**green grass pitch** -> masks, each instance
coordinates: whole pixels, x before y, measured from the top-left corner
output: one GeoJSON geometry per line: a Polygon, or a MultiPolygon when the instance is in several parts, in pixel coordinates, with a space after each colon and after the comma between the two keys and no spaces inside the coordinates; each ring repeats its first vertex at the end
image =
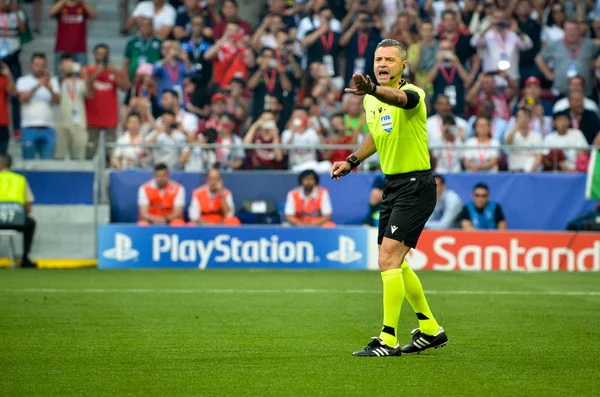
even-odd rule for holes
{"type": "MultiPolygon", "coordinates": [[[[600,395],[600,274],[564,273],[420,273],[436,317],[447,330],[450,340],[448,347],[419,355],[388,358],[352,358],[351,352],[363,347],[379,330],[381,318],[381,284],[378,272],[308,271],[106,271],[90,270],[54,271],[4,270],[0,272],[0,396],[84,396],[131,395],[160,396],[592,396],[600,395]]],[[[409,306],[404,304],[400,328],[401,342],[408,342],[410,329],[418,324],[409,306]]]]}

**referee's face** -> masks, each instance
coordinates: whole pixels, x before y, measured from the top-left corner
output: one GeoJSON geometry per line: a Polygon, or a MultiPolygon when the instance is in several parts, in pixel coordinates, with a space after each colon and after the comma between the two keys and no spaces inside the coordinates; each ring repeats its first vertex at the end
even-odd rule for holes
{"type": "Polygon", "coordinates": [[[398,82],[406,65],[407,61],[401,58],[400,51],[395,47],[389,46],[391,47],[381,47],[376,50],[374,60],[374,69],[376,78],[379,84],[383,86],[392,86],[398,82]]]}

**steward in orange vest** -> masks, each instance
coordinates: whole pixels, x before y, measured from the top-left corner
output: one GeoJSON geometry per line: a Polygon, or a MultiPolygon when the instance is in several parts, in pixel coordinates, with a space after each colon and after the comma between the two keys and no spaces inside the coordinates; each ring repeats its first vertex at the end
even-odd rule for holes
{"type": "Polygon", "coordinates": [[[289,192],[286,199],[285,212],[287,222],[294,226],[303,226],[334,227],[335,223],[331,222],[332,208],[328,190],[319,186],[319,176],[312,170],[306,170],[299,174],[299,187],[289,192]]]}
{"type": "Polygon", "coordinates": [[[170,174],[168,168],[165,164],[157,164],[154,168],[154,178],[140,187],[138,193],[139,220],[138,225],[147,226],[152,224],[157,225],[164,225],[181,226],[185,225],[183,214],[185,203],[185,188],[178,183],[170,180],[170,174]]]}
{"type": "Polygon", "coordinates": [[[220,171],[217,169],[212,169],[207,172],[206,184],[194,190],[188,212],[190,221],[190,225],[209,225],[220,224],[232,226],[237,226],[241,224],[240,220],[234,216],[235,210],[232,194],[229,190],[224,188],[220,171]]]}

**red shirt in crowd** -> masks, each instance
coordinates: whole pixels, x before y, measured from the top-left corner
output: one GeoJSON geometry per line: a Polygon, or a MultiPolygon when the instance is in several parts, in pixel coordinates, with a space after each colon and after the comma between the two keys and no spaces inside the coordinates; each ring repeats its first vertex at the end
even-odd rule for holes
{"type": "MultiPolygon", "coordinates": [[[[257,149],[250,152],[249,161],[248,165],[250,169],[281,169],[282,167],[281,162],[276,160],[275,149],[257,149]]],[[[255,134],[252,144],[274,144],[274,139],[267,140],[263,139],[259,134],[255,134]]]]}
{"type": "Polygon", "coordinates": [[[217,57],[213,62],[213,70],[214,80],[222,88],[227,87],[233,78],[237,77],[246,80],[248,76],[248,70],[245,61],[248,49],[244,48],[232,47],[226,44],[222,46],[219,50],[217,57]]]}
{"type": "Polygon", "coordinates": [[[0,126],[8,126],[10,123],[9,112],[8,99],[9,97],[7,91],[8,85],[8,81],[6,77],[0,74],[0,126]]]}
{"type": "MultiPolygon", "coordinates": [[[[215,40],[217,40],[222,37],[225,31],[228,21],[223,20],[215,25],[214,24],[213,31],[213,36],[215,40]]],[[[240,27],[240,32],[245,36],[252,36],[252,29],[249,23],[243,20],[238,20],[237,22],[240,27]]]]}
{"type": "Polygon", "coordinates": [[[64,6],[56,17],[58,21],[55,52],[78,53],[87,53],[86,45],[87,37],[87,20],[89,16],[84,6],[80,3],[73,6],[64,6]]]}
{"type": "MultiPolygon", "coordinates": [[[[94,97],[86,100],[86,110],[88,126],[99,128],[116,128],[118,123],[118,89],[115,72],[103,71],[96,79],[93,84],[94,90],[94,97]]],[[[86,72],[90,75],[95,73],[96,65],[86,67],[86,72]]]]}
{"type": "MultiPolygon", "coordinates": [[[[335,149],[331,151],[331,157],[329,160],[333,163],[337,161],[341,161],[342,162],[346,160],[346,158],[350,156],[353,152],[352,150],[339,149],[335,149]]],[[[327,139],[327,144],[341,144],[339,145],[355,144],[353,135],[346,135],[339,141],[335,141],[332,139],[327,139]]]]}

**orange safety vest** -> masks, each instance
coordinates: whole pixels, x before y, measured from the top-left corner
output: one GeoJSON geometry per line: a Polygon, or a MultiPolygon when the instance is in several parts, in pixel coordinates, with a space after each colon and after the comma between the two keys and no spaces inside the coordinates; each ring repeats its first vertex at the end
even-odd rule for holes
{"type": "Polygon", "coordinates": [[[165,216],[169,215],[173,212],[175,199],[181,187],[181,185],[175,182],[169,182],[162,192],[155,186],[150,183],[144,184],[144,190],[149,202],[149,213],[154,216],[165,216]]]}
{"type": "Polygon", "coordinates": [[[321,210],[323,197],[327,189],[318,187],[315,187],[317,190],[316,198],[310,198],[305,201],[301,194],[301,190],[297,189],[292,192],[292,197],[294,201],[296,212],[295,217],[302,221],[309,221],[321,217],[321,210]]]}
{"type": "MultiPolygon", "coordinates": [[[[205,222],[218,224],[224,221],[225,215],[223,212],[222,200],[221,195],[211,195],[211,194],[207,185],[204,185],[193,192],[193,196],[199,203],[201,211],[200,216],[205,222]]],[[[230,196],[230,190],[224,189],[226,198],[230,196]]]]}

